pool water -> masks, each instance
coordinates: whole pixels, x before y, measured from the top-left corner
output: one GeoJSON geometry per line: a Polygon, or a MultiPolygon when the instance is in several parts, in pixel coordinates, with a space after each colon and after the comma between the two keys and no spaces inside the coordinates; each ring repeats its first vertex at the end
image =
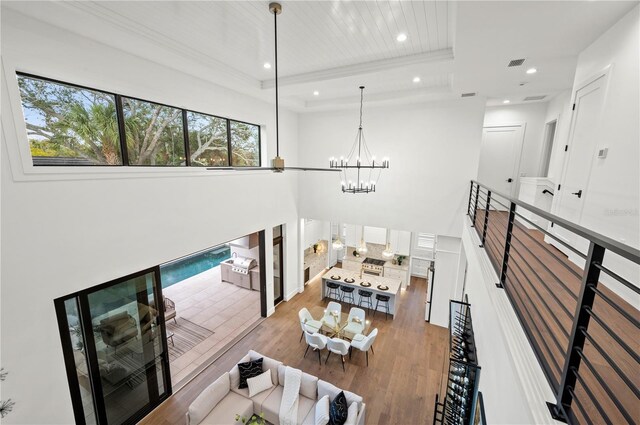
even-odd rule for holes
{"type": "Polygon", "coordinates": [[[160,269],[162,288],[166,288],[176,283],[218,266],[222,262],[230,257],[230,248],[227,246],[219,246],[207,251],[198,253],[192,256],[161,266],[160,269]]]}

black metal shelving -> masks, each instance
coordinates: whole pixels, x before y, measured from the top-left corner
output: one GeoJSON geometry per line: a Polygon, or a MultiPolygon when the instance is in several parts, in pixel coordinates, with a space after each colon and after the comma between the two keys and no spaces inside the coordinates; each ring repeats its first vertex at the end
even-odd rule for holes
{"type": "Polygon", "coordinates": [[[447,378],[446,391],[443,397],[436,395],[434,417],[433,424],[474,425],[478,400],[478,388],[481,369],[478,362],[472,322],[470,304],[465,302],[450,300],[449,328],[450,332],[450,357],[447,378]]]}

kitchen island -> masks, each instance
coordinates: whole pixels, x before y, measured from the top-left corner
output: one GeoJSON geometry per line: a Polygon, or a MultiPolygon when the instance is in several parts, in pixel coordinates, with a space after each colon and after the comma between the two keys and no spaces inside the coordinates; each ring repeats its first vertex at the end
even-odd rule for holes
{"type": "MultiPolygon", "coordinates": [[[[354,287],[354,298],[356,306],[360,299],[358,292],[359,288],[373,293],[371,299],[374,309],[376,304],[375,295],[380,294],[385,295],[390,297],[389,304],[389,314],[395,315],[398,303],[397,298],[399,296],[402,284],[400,279],[387,278],[368,275],[361,276],[360,272],[353,271],[334,267],[322,276],[321,299],[325,299],[327,292],[326,282],[334,282],[341,285],[354,287]],[[372,285],[368,287],[360,285],[366,281],[372,285]],[[379,289],[378,285],[388,287],[388,289],[379,289]],[[345,279],[353,279],[353,282],[346,282],[345,279]]],[[[380,303],[378,307],[378,311],[385,312],[384,304],[380,303]]],[[[338,290],[340,295],[342,293],[338,290]]]]}

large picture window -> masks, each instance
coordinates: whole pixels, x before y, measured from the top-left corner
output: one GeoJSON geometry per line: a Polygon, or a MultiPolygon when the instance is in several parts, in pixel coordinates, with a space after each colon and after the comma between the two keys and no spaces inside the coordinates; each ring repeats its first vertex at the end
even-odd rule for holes
{"type": "Polygon", "coordinates": [[[188,136],[190,151],[190,157],[191,165],[213,167],[229,165],[228,135],[227,120],[213,116],[201,114],[193,112],[187,112],[188,136]]]}
{"type": "Polygon", "coordinates": [[[35,166],[97,165],[152,166],[242,167],[260,166],[260,126],[147,101],[25,74],[17,74],[31,156],[35,166]]]}
{"type": "Polygon", "coordinates": [[[178,109],[130,98],[122,98],[123,111],[125,126],[127,152],[130,165],[152,165],[173,166],[186,165],[186,156],[184,142],[182,111],[178,109]]]}
{"type": "Polygon", "coordinates": [[[231,161],[231,165],[239,167],[250,166],[260,166],[260,152],[259,148],[260,138],[260,130],[259,126],[242,122],[230,121],[231,145],[231,150],[232,154],[231,161]]]}
{"type": "Polygon", "coordinates": [[[107,93],[62,84],[19,75],[18,80],[31,154],[35,165],[122,165],[122,158],[116,110],[115,96],[107,93]]]}

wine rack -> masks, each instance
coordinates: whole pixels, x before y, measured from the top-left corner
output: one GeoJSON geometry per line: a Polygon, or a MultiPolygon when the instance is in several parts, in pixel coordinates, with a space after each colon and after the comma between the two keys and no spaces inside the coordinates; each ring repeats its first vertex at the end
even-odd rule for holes
{"type": "Polygon", "coordinates": [[[450,356],[448,368],[446,389],[443,398],[436,394],[434,418],[433,424],[460,425],[473,425],[475,421],[478,398],[478,388],[481,369],[478,362],[471,315],[471,309],[469,303],[450,300],[449,328],[450,332],[449,344],[450,350],[450,356]]]}

